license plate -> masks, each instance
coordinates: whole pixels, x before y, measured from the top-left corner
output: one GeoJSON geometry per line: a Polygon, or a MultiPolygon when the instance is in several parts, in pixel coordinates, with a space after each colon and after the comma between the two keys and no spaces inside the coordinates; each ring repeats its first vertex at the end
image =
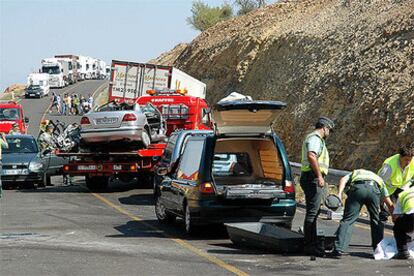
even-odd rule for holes
{"type": "Polygon", "coordinates": [[[117,118],[100,118],[96,120],[97,124],[112,124],[117,122],[117,118]]]}
{"type": "Polygon", "coordinates": [[[22,170],[18,169],[11,169],[9,170],[3,170],[3,175],[20,175],[22,172],[22,170]]]}
{"type": "Polygon", "coordinates": [[[96,170],[96,165],[79,165],[78,168],[78,170],[83,171],[89,171],[96,170]]]}
{"type": "Polygon", "coordinates": [[[29,96],[35,96],[35,94],[29,94],[29,96]]]}
{"type": "Polygon", "coordinates": [[[122,165],[113,165],[113,169],[116,170],[122,170],[122,165]]]}

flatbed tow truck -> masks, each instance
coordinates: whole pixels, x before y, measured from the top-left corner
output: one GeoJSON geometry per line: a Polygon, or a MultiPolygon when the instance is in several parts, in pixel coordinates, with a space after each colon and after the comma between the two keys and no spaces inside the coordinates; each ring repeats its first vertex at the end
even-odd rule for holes
{"type": "Polygon", "coordinates": [[[72,153],[64,152],[58,152],[57,155],[69,158],[69,162],[63,168],[63,173],[72,176],[85,176],[86,186],[93,191],[103,190],[107,188],[110,178],[117,178],[124,181],[129,181],[139,177],[141,181],[144,180],[150,181],[147,177],[151,176],[152,171],[157,159],[161,156],[166,145],[165,143],[151,144],[148,148],[135,151],[121,152],[76,152],[72,153]]]}
{"type": "MultiPolygon", "coordinates": [[[[211,129],[212,126],[209,107],[205,99],[205,84],[172,67],[128,62],[113,61],[109,89],[109,101],[115,100],[121,102],[125,101],[144,105],[149,102],[158,108],[167,122],[167,136],[177,129],[211,129]]],[[[163,153],[166,143],[151,143],[148,148],[125,152],[111,150],[100,152],[57,152],[57,155],[68,158],[68,164],[64,165],[63,170],[64,175],[77,176],[85,176],[86,186],[92,191],[98,191],[106,189],[111,179],[119,179],[126,182],[136,179],[143,185],[152,185],[153,169],[159,158],[163,153]]]]}

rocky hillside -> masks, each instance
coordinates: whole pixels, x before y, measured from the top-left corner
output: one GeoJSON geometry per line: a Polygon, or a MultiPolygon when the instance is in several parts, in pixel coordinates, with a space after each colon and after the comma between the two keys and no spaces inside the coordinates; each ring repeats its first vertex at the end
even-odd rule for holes
{"type": "Polygon", "coordinates": [[[329,116],[337,122],[337,128],[328,141],[334,167],[348,169],[363,167],[377,169],[386,156],[395,153],[401,143],[414,142],[414,0],[299,0],[281,2],[219,24],[202,33],[188,45],[182,44],[153,61],[158,63],[172,64],[207,83],[209,101],[214,102],[232,91],[238,91],[258,99],[282,100],[288,102],[288,109],[280,113],[275,128],[283,139],[292,160],[299,160],[302,139],[306,132],[310,131],[314,122],[319,115],[329,116]]]}

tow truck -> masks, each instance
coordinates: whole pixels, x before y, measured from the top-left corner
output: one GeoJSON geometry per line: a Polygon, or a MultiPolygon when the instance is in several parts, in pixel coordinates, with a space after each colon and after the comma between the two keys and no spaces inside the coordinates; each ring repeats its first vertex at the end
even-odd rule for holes
{"type": "MultiPolygon", "coordinates": [[[[72,176],[85,176],[86,186],[92,191],[98,191],[106,189],[111,179],[116,178],[126,182],[136,179],[140,185],[148,185],[152,184],[152,180],[154,167],[163,153],[167,143],[150,144],[148,148],[131,151],[114,151],[109,148],[104,152],[58,152],[57,154],[68,158],[69,162],[63,168],[64,174],[72,176]]],[[[136,92],[135,96],[129,97],[124,93],[123,95],[118,95],[120,90],[116,89],[116,72],[119,61],[112,65],[111,80],[109,87],[109,101],[114,100],[121,102],[136,103],[143,105],[150,102],[159,109],[165,118],[167,125],[167,136],[178,129],[211,129],[212,125],[211,123],[210,110],[206,100],[197,95],[189,93],[184,89],[171,89],[170,81],[166,81],[164,86],[158,82],[147,81],[145,87],[142,82],[130,82],[124,79],[122,83],[125,87],[126,84],[139,85],[134,88],[128,88],[136,92]],[[145,96],[142,92],[143,87],[148,89],[145,96]]],[[[127,68],[129,71],[133,65],[140,69],[143,64],[128,63],[127,68]]],[[[157,67],[153,66],[151,76],[157,77],[157,67]]],[[[123,72],[122,77],[127,79],[131,74],[123,72]]],[[[161,67],[163,71],[168,71],[168,67],[161,67]]],[[[180,85],[184,86],[187,84],[183,81],[180,85]]],[[[151,66],[144,66],[145,69],[151,66]]]]}

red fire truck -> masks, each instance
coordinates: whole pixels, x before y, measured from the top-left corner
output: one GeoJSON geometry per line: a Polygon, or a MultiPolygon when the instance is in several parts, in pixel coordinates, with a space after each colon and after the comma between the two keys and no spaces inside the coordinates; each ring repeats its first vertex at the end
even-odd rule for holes
{"type": "Polygon", "coordinates": [[[27,125],[29,122],[29,118],[24,117],[23,106],[13,101],[9,101],[7,102],[0,102],[0,132],[9,133],[13,125],[13,124],[17,123],[20,131],[23,135],[27,133],[27,125]]]}

